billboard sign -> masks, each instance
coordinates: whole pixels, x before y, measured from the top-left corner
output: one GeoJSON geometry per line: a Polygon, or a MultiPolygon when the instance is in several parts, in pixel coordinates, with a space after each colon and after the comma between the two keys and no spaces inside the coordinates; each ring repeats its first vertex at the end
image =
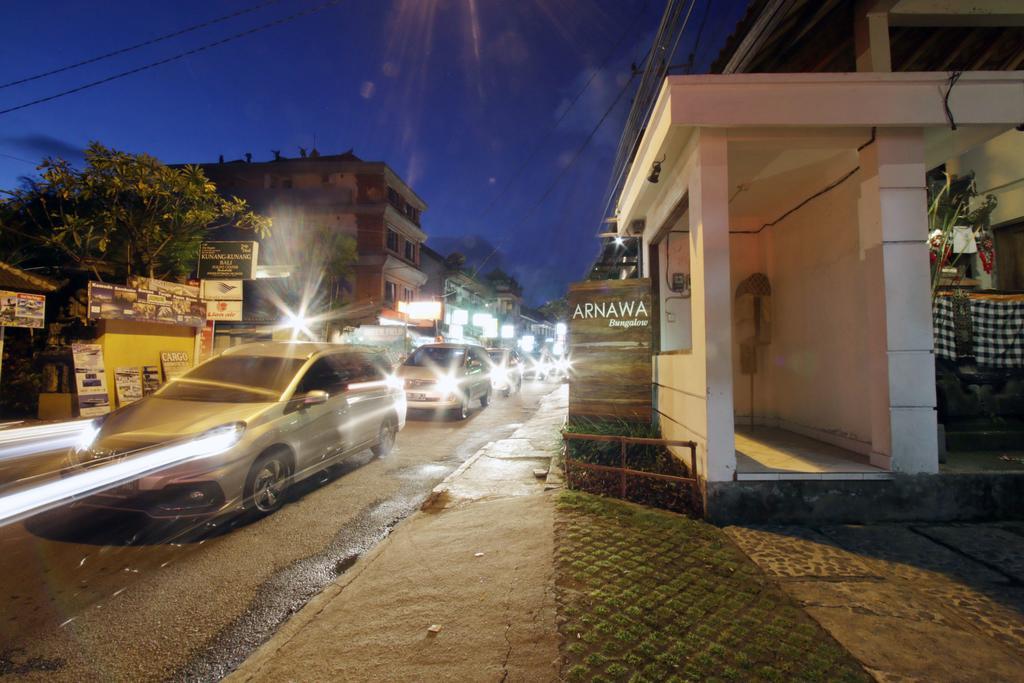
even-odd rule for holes
{"type": "Polygon", "coordinates": [[[203,242],[200,246],[198,265],[198,277],[203,280],[255,280],[255,276],[258,254],[258,242],[237,242],[225,241],[223,242],[203,242]]]}
{"type": "Polygon", "coordinates": [[[96,282],[88,282],[88,317],[92,319],[115,320],[128,320],[199,327],[205,323],[206,311],[205,303],[196,299],[170,294],[164,294],[148,290],[96,282]]]}
{"type": "Polygon", "coordinates": [[[45,300],[45,295],[23,293],[0,290],[0,326],[7,327],[23,327],[39,329],[44,328],[45,300]]]}

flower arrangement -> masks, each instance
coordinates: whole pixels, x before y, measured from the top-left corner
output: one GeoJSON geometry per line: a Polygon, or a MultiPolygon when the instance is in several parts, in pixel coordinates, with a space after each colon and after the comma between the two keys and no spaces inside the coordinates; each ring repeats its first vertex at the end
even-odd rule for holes
{"type": "Polygon", "coordinates": [[[986,195],[982,201],[976,201],[978,195],[973,173],[959,177],[944,172],[941,177],[929,183],[929,231],[927,240],[932,268],[932,293],[934,299],[945,268],[954,265],[964,253],[977,253],[985,273],[992,273],[995,259],[994,241],[989,226],[989,219],[998,202],[994,195],[986,195]],[[974,240],[976,249],[954,249],[955,232],[969,230],[969,238],[974,240]]]}

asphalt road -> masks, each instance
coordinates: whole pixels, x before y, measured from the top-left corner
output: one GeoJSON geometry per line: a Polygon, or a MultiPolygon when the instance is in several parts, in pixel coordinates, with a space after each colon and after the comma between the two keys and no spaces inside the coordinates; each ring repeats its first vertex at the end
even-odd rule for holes
{"type": "Polygon", "coordinates": [[[540,398],[555,388],[555,384],[530,381],[521,394],[505,399],[496,396],[490,407],[476,410],[466,422],[411,416],[391,455],[375,459],[369,451],[356,455],[326,481],[309,481],[276,514],[253,523],[222,526],[156,525],[140,516],[63,508],[0,530],[0,680],[218,680],[246,657],[287,618],[419,506],[432,488],[485,443],[506,437],[536,410],[540,398]]]}

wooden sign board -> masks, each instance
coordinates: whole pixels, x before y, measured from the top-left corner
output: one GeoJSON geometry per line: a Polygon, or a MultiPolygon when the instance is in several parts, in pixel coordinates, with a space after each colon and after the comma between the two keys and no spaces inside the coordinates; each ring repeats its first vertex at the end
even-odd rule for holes
{"type": "Polygon", "coordinates": [[[570,285],[568,294],[569,312],[569,346],[573,369],[569,390],[569,416],[650,422],[652,417],[652,324],[651,283],[648,279],[586,281],[570,285]]]}

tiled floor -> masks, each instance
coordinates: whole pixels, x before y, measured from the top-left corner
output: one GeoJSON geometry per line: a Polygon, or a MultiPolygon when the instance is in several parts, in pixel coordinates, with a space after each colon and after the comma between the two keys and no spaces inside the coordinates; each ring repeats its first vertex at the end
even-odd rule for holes
{"type": "Polygon", "coordinates": [[[887,479],[891,477],[890,473],[869,464],[866,456],[779,428],[760,426],[751,428],[737,426],[735,440],[738,480],[829,479],[887,479]]]}

